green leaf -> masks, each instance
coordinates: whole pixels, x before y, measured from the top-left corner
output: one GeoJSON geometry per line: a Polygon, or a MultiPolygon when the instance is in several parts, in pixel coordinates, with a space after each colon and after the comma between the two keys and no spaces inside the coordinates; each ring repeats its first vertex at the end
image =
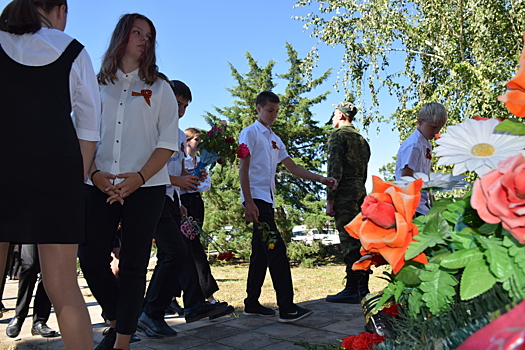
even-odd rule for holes
{"type": "Polygon", "coordinates": [[[450,226],[440,213],[437,213],[432,215],[421,232],[417,236],[413,237],[415,241],[410,244],[405,254],[405,259],[408,260],[412,259],[421,253],[427,248],[436,246],[438,244],[445,244],[443,237],[450,232],[450,226]]]}
{"type": "Polygon", "coordinates": [[[419,280],[419,275],[424,272],[424,270],[420,268],[419,268],[414,264],[410,264],[410,260],[403,267],[396,275],[395,277],[396,281],[400,281],[403,282],[408,285],[419,285],[421,282],[420,278],[419,280]]]}
{"type": "Polygon", "coordinates": [[[494,233],[498,228],[501,224],[491,224],[485,223],[482,225],[477,229],[479,233],[486,235],[488,235],[494,233]]]}
{"type": "Polygon", "coordinates": [[[474,233],[473,229],[469,228],[466,228],[459,232],[452,231],[450,235],[452,240],[452,242],[451,243],[456,245],[458,247],[462,247],[460,248],[467,249],[471,248],[474,244],[475,240],[474,233]]]}
{"type": "Polygon", "coordinates": [[[428,264],[425,272],[420,275],[422,282],[419,288],[420,288],[423,293],[422,299],[432,314],[437,314],[449,308],[450,303],[452,303],[456,294],[454,287],[458,283],[454,276],[448,272],[439,268],[439,264],[428,264]]]}
{"type": "Polygon", "coordinates": [[[525,124],[520,120],[516,118],[512,118],[505,120],[497,125],[495,129],[496,130],[503,131],[515,134],[521,135],[525,135],[525,124]]]}
{"type": "Polygon", "coordinates": [[[451,269],[456,269],[466,267],[468,263],[472,261],[483,260],[483,253],[479,247],[465,250],[460,250],[453,253],[443,259],[440,264],[443,267],[451,269]]]}
{"type": "Polygon", "coordinates": [[[420,313],[422,305],[423,306],[424,305],[422,297],[423,297],[423,294],[419,288],[414,288],[411,292],[408,297],[408,313],[414,318],[420,313]]]}
{"type": "Polygon", "coordinates": [[[496,279],[489,269],[488,265],[484,259],[478,259],[469,261],[462,274],[460,286],[460,296],[462,300],[469,300],[487,291],[496,283],[496,279]]]}
{"type": "Polygon", "coordinates": [[[489,264],[490,271],[495,275],[498,281],[502,282],[510,277],[511,271],[508,267],[512,263],[511,258],[507,249],[502,245],[503,241],[492,238],[478,237],[483,246],[486,250],[485,255],[489,264]]]}

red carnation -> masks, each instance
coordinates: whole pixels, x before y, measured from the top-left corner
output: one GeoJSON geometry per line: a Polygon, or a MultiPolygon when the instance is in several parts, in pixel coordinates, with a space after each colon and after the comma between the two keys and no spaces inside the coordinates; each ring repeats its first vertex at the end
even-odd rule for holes
{"type": "Polygon", "coordinates": [[[357,335],[353,335],[343,338],[341,347],[342,347],[346,350],[371,350],[376,345],[386,340],[381,336],[375,333],[364,332],[356,336],[357,335]]]}
{"type": "Polygon", "coordinates": [[[244,158],[250,154],[250,150],[248,146],[246,144],[242,143],[241,145],[240,143],[237,153],[237,157],[242,159],[243,158],[244,158]]]}

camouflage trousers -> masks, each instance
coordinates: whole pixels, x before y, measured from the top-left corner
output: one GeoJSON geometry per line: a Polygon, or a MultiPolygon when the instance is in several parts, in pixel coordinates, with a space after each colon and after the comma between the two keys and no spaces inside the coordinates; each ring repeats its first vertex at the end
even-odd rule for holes
{"type": "Polygon", "coordinates": [[[349,234],[345,229],[344,226],[351,222],[361,211],[361,205],[366,195],[365,193],[360,193],[356,194],[355,191],[353,196],[349,194],[345,196],[339,196],[334,200],[335,222],[336,227],[339,233],[340,243],[343,260],[346,265],[346,270],[347,276],[352,273],[352,266],[361,256],[360,252],[361,244],[359,240],[352,237],[349,234]],[[356,200],[349,200],[349,198],[354,199],[356,200]],[[340,199],[340,197],[344,197],[344,199],[340,199]]]}

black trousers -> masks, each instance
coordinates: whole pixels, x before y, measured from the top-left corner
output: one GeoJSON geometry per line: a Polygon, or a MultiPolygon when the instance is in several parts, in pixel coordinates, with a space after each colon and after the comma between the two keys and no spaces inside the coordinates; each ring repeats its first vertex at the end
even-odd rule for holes
{"type": "MultiPolygon", "coordinates": [[[[199,284],[206,299],[211,296],[219,289],[218,285],[211,272],[211,269],[204,248],[201,243],[199,235],[195,239],[191,240],[184,236],[190,254],[198,274],[199,284]]],[[[188,211],[188,216],[193,217],[202,226],[204,219],[204,204],[201,195],[197,192],[182,194],[181,197],[181,201],[188,211]]],[[[183,276],[185,279],[187,276],[183,276]]],[[[181,295],[176,293],[175,295],[181,295]]]]}
{"type": "Polygon", "coordinates": [[[104,316],[110,321],[116,320],[116,331],[121,334],[130,335],[135,332],[142,307],[146,285],[146,274],[150,256],[152,239],[163,210],[165,198],[165,186],[141,187],[125,199],[124,206],[117,203],[110,204],[106,203],[107,195],[94,186],[86,186],[87,210],[87,242],[79,247],[80,264],[87,282],[94,296],[103,309],[104,316]],[[121,245],[118,278],[114,276],[110,268],[114,237],[119,221],[121,225],[121,245]]]}
{"type": "Polygon", "coordinates": [[[264,222],[268,224],[271,231],[277,232],[277,242],[274,249],[269,249],[267,243],[262,240],[263,233],[256,222],[253,227],[252,248],[247,284],[247,297],[244,301],[246,307],[257,304],[265,278],[267,268],[269,268],[270,273],[277,298],[277,302],[280,311],[285,312],[293,311],[295,307],[293,303],[293,289],[291,272],[289,262],[286,251],[286,246],[280,234],[278,233],[274,218],[274,211],[272,204],[261,200],[255,199],[254,201],[259,211],[259,222],[264,222]]]}
{"type": "Polygon", "coordinates": [[[28,314],[29,308],[35,285],[38,282],[33,305],[33,324],[41,322],[46,323],[49,318],[52,304],[48,297],[43,284],[40,272],[41,272],[39,259],[38,248],[37,244],[23,244],[21,248],[22,267],[19,276],[18,293],[15,312],[15,317],[24,320],[28,314]]]}
{"type": "Polygon", "coordinates": [[[153,319],[163,319],[165,311],[169,304],[179,285],[180,276],[184,274],[188,275],[188,279],[183,283],[181,280],[181,285],[184,290],[184,303],[185,307],[192,307],[204,300],[198,284],[196,270],[184,271],[190,262],[187,247],[184,241],[180,228],[181,217],[178,202],[178,196],[174,200],[166,195],[163,212],[154,236],[157,247],[157,264],[148,288],[144,304],[144,313],[149,317],[153,319]]]}

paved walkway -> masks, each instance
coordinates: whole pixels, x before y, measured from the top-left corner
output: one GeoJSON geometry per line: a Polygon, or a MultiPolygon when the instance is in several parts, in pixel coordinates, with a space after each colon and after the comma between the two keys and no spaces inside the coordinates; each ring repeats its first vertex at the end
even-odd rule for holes
{"type": "MultiPolygon", "coordinates": [[[[168,324],[178,331],[177,337],[150,339],[140,332],[136,333],[142,340],[129,346],[131,350],[144,350],[211,349],[215,350],[252,349],[284,350],[305,349],[298,345],[293,345],[293,341],[305,341],[311,343],[336,343],[343,338],[349,335],[361,333],[364,329],[364,319],[360,305],[338,304],[328,303],[323,300],[312,300],[299,305],[314,310],[314,314],[295,323],[282,324],[277,321],[277,317],[264,318],[252,316],[223,317],[214,322],[203,320],[186,325],[183,317],[171,316],[166,317],[168,324]]],[[[9,310],[0,321],[0,350],[56,350],[64,348],[60,337],[46,339],[39,336],[31,336],[30,330],[32,323],[31,317],[32,311],[26,320],[19,338],[14,340],[5,336],[5,329],[14,313],[14,308],[16,301],[17,281],[7,281],[3,302],[9,310]]],[[[102,310],[91,295],[84,279],[79,277],[79,283],[85,295],[93,326],[95,346],[102,340],[102,332],[106,327],[100,315],[102,310]]],[[[48,323],[50,327],[58,330],[56,318],[53,313],[48,323]]]]}

